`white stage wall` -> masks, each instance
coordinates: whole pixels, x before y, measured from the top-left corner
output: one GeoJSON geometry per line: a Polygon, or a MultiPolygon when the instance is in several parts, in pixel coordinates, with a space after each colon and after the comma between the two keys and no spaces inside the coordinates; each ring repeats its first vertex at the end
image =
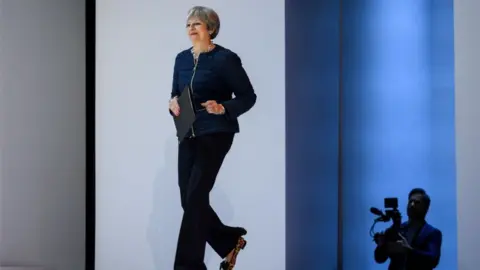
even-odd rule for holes
{"type": "Polygon", "coordinates": [[[478,14],[480,10],[480,2],[473,0],[455,0],[455,54],[456,132],[457,169],[457,206],[458,248],[458,270],[478,270],[478,246],[480,242],[480,211],[479,205],[480,182],[480,91],[480,33],[478,29],[480,22],[478,14]]]}
{"type": "MultiPolygon", "coordinates": [[[[133,269],[154,270],[172,270],[182,212],[177,181],[177,144],[173,122],[167,108],[171,87],[174,60],[177,53],[190,46],[185,29],[187,10],[196,4],[214,8],[220,14],[221,30],[215,42],[236,52],[241,58],[259,97],[255,107],[240,118],[241,129],[219,175],[211,197],[213,207],[226,224],[244,226],[250,231],[247,236],[248,248],[239,256],[238,267],[242,269],[285,269],[285,81],[284,1],[269,0],[205,1],[97,0],[97,19],[96,146],[97,150],[96,197],[96,270],[129,270],[133,269]]],[[[221,260],[208,246],[206,254],[207,267],[215,270],[221,260]]]]}

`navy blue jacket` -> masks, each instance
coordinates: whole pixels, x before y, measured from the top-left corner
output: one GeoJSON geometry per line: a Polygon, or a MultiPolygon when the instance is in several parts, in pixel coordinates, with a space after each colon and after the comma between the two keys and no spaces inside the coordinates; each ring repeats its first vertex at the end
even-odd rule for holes
{"type": "MultiPolygon", "coordinates": [[[[388,269],[391,270],[401,269],[412,270],[431,270],[437,267],[439,263],[441,254],[442,236],[441,231],[427,223],[420,229],[417,235],[413,240],[411,247],[414,249],[407,252],[406,257],[390,257],[391,261],[388,269]]],[[[384,247],[377,247],[375,251],[375,261],[379,263],[384,263],[389,257],[384,247]]],[[[404,222],[401,226],[400,230],[405,232],[408,228],[408,223],[404,222]]]]}
{"type": "Polygon", "coordinates": [[[175,60],[172,90],[171,97],[179,96],[182,92],[185,86],[190,86],[192,90],[193,104],[196,114],[196,119],[187,137],[222,132],[238,133],[240,130],[237,118],[252,108],[256,101],[256,94],[237,54],[217,44],[214,49],[209,52],[200,54],[196,66],[195,66],[191,48],[183,51],[178,54],[175,60]],[[225,114],[221,115],[209,114],[200,104],[209,100],[214,100],[223,105],[225,109],[225,114]]]}

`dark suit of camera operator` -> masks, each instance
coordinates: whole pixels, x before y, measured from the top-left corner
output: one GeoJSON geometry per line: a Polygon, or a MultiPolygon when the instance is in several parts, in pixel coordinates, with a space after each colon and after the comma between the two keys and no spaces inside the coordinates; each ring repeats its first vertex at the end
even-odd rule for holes
{"type": "Polygon", "coordinates": [[[375,251],[375,261],[378,263],[384,263],[390,258],[389,270],[430,270],[435,268],[439,262],[441,253],[442,235],[441,231],[424,221],[430,205],[430,198],[423,189],[416,188],[409,193],[409,200],[407,208],[408,221],[400,225],[399,232],[393,232],[398,235],[398,241],[386,242],[385,234],[392,233],[393,228],[389,228],[385,233],[380,236],[375,251]]]}

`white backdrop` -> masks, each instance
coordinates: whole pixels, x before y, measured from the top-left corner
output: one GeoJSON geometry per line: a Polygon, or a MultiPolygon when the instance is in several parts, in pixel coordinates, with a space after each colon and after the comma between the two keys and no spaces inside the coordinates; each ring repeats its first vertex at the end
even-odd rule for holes
{"type": "MultiPolygon", "coordinates": [[[[285,268],[285,95],[284,1],[275,0],[238,0],[234,1],[208,0],[200,2],[189,0],[174,1],[160,0],[97,0],[97,74],[96,135],[97,155],[96,270],[129,270],[133,269],[154,270],[171,270],[182,212],[180,202],[176,171],[177,147],[173,122],[167,108],[172,79],[174,59],[177,53],[191,46],[185,31],[187,10],[196,4],[214,8],[220,14],[221,30],[215,42],[232,50],[240,56],[258,95],[256,106],[240,118],[241,129],[218,177],[211,199],[214,208],[226,224],[245,226],[249,231],[247,236],[248,248],[239,256],[238,269],[251,269],[280,270],[285,268]]],[[[206,255],[207,267],[214,270],[221,260],[208,246],[206,255]]]]}
{"type": "Polygon", "coordinates": [[[0,0],[0,222],[0,266],[38,266],[56,270],[83,270],[85,266],[85,105],[85,0],[0,0]]]}
{"type": "Polygon", "coordinates": [[[457,209],[458,243],[458,270],[477,270],[479,261],[478,248],[480,241],[480,208],[478,208],[478,202],[480,190],[480,169],[479,165],[480,157],[480,109],[479,105],[480,99],[480,78],[479,74],[480,66],[480,33],[478,29],[480,22],[478,14],[480,10],[480,2],[472,0],[455,0],[455,66],[456,132],[457,172],[457,209]]]}

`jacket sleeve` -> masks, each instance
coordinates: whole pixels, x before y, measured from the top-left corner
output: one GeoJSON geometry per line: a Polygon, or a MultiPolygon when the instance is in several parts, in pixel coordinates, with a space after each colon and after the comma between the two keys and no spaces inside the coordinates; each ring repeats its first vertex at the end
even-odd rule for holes
{"type": "Polygon", "coordinates": [[[180,54],[178,54],[175,59],[173,74],[172,85],[171,93],[171,97],[170,98],[181,95],[180,94],[180,93],[178,85],[178,64],[180,56],[180,54]]]}
{"type": "Polygon", "coordinates": [[[436,267],[439,263],[441,252],[442,239],[442,235],[441,230],[435,229],[429,237],[428,235],[427,241],[428,241],[426,250],[418,250],[414,249],[410,251],[410,255],[415,261],[422,262],[422,265],[428,266],[432,268],[432,269],[436,267]]]}
{"type": "MultiPolygon", "coordinates": [[[[173,74],[172,85],[170,99],[172,99],[172,98],[180,95],[180,93],[178,85],[178,63],[180,55],[181,54],[178,54],[175,59],[173,74]]],[[[170,115],[174,116],[174,115],[170,109],[168,109],[170,115]]]]}
{"type": "Polygon", "coordinates": [[[384,238],[382,239],[384,240],[377,240],[382,242],[378,243],[377,242],[377,247],[375,248],[374,255],[375,262],[379,263],[380,264],[384,263],[388,260],[389,256],[387,244],[386,239],[387,235],[391,234],[392,228],[391,230],[391,227],[386,230],[386,231],[381,233],[380,237],[384,238]]]}
{"type": "Polygon", "coordinates": [[[249,78],[241,63],[241,59],[234,53],[229,53],[226,59],[226,62],[223,73],[227,84],[235,96],[234,98],[222,103],[225,109],[227,118],[231,119],[235,119],[252,108],[256,102],[257,97],[249,78]]]}

